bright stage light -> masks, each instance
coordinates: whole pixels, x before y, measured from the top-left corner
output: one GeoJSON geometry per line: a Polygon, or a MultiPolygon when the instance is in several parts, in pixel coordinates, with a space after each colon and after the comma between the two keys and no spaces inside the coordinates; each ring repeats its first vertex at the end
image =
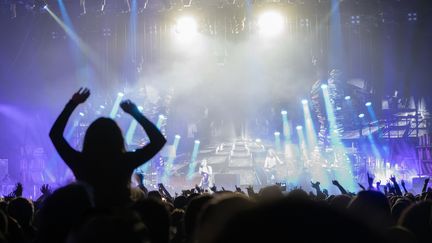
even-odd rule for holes
{"type": "Polygon", "coordinates": [[[176,22],[175,31],[176,33],[184,38],[190,38],[194,36],[198,33],[198,25],[196,20],[195,19],[195,18],[188,16],[185,16],[178,18],[176,22]]]}
{"type": "Polygon", "coordinates": [[[299,125],[297,126],[296,127],[297,130],[302,130],[304,128],[300,125],[299,125]]]}
{"type": "Polygon", "coordinates": [[[272,11],[270,12],[266,12],[261,15],[258,20],[258,28],[261,35],[270,37],[275,36],[283,32],[285,23],[284,16],[277,12],[272,11]]]}
{"type": "Polygon", "coordinates": [[[357,116],[360,118],[364,118],[365,115],[362,113],[357,116]]]}
{"type": "Polygon", "coordinates": [[[44,5],[43,9],[46,10],[48,10],[48,5],[44,5]]]}
{"type": "Polygon", "coordinates": [[[195,140],[195,144],[200,144],[200,141],[199,140],[195,140]]]}
{"type": "Polygon", "coordinates": [[[118,96],[121,97],[125,96],[124,95],[124,93],[120,92],[118,92],[118,96]]]}
{"type": "Polygon", "coordinates": [[[100,107],[101,109],[105,109],[105,106],[104,105],[100,105],[100,107]]]}
{"type": "Polygon", "coordinates": [[[138,110],[141,111],[143,111],[144,107],[143,109],[143,106],[138,106],[138,110]]]}
{"type": "Polygon", "coordinates": [[[175,139],[180,139],[181,137],[181,136],[177,134],[176,136],[175,134],[175,139]]]}
{"type": "Polygon", "coordinates": [[[165,119],[164,115],[160,114],[159,117],[159,119],[165,119]]]}
{"type": "Polygon", "coordinates": [[[304,105],[308,104],[308,100],[304,99],[300,102],[304,105]]]}
{"type": "Polygon", "coordinates": [[[345,100],[350,100],[351,98],[351,96],[345,96],[345,100]]]}
{"type": "Polygon", "coordinates": [[[281,113],[281,115],[287,115],[287,111],[286,110],[282,110],[281,113]]]}
{"type": "Polygon", "coordinates": [[[275,137],[276,136],[280,136],[280,132],[274,132],[275,137]]]}
{"type": "Polygon", "coordinates": [[[83,112],[79,112],[79,115],[83,117],[84,115],[84,113],[83,112]]]}
{"type": "Polygon", "coordinates": [[[368,107],[372,105],[372,103],[370,102],[366,102],[365,105],[366,106],[368,107]]]}
{"type": "Polygon", "coordinates": [[[255,142],[257,143],[261,143],[261,139],[256,139],[255,142]]]}
{"type": "Polygon", "coordinates": [[[328,87],[328,85],[326,84],[322,84],[321,87],[321,89],[327,89],[328,87]]]}

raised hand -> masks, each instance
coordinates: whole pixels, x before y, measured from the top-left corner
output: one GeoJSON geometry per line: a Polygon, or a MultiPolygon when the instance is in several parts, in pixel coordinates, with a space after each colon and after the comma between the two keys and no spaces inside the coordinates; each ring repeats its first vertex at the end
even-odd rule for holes
{"type": "Polygon", "coordinates": [[[136,105],[136,104],[129,100],[125,100],[120,103],[120,107],[121,107],[123,111],[129,114],[133,114],[131,113],[135,112],[139,111],[137,106],[136,105]]]}
{"type": "Polygon", "coordinates": [[[217,188],[215,184],[210,188],[211,191],[216,192],[217,192],[217,188]]]}
{"type": "Polygon", "coordinates": [[[429,177],[427,178],[425,178],[424,183],[422,190],[422,193],[426,193],[428,184],[430,179],[429,177]]]}
{"type": "Polygon", "coordinates": [[[254,190],[253,186],[251,185],[247,186],[246,188],[248,192],[251,191],[253,192],[254,190]]]}
{"type": "Polygon", "coordinates": [[[389,179],[394,183],[396,183],[396,179],[395,175],[391,175],[389,179]]]}
{"type": "Polygon", "coordinates": [[[404,189],[405,194],[409,193],[408,192],[405,185],[405,181],[403,180],[401,180],[401,184],[403,189],[404,189]]]}
{"type": "Polygon", "coordinates": [[[80,104],[85,102],[88,98],[90,95],[90,90],[86,88],[81,88],[75,93],[74,93],[71,99],[72,102],[76,104],[80,104]]]}
{"type": "Polygon", "coordinates": [[[43,184],[40,189],[40,190],[43,195],[47,195],[51,194],[51,189],[49,185],[50,184],[43,184]]]}
{"type": "Polygon", "coordinates": [[[21,197],[23,192],[23,187],[21,183],[17,183],[15,188],[13,192],[13,193],[15,196],[16,197],[21,197]]]}
{"type": "Polygon", "coordinates": [[[196,189],[197,193],[201,193],[202,191],[202,190],[196,183],[195,187],[195,191],[196,189]]]}
{"type": "Polygon", "coordinates": [[[320,184],[320,182],[318,181],[315,183],[314,184],[311,180],[311,186],[314,188],[319,188],[320,184]]]}
{"type": "Polygon", "coordinates": [[[336,180],[332,180],[332,184],[336,186],[339,186],[340,185],[338,181],[336,180]]]}
{"type": "Polygon", "coordinates": [[[374,177],[368,173],[367,172],[367,176],[369,189],[372,189],[373,187],[373,185],[374,177]]]}
{"type": "Polygon", "coordinates": [[[358,183],[359,187],[363,190],[367,190],[366,189],[361,183],[358,183]]]}
{"type": "Polygon", "coordinates": [[[323,191],[322,191],[325,196],[328,197],[329,197],[329,194],[327,189],[323,189],[323,191]]]}

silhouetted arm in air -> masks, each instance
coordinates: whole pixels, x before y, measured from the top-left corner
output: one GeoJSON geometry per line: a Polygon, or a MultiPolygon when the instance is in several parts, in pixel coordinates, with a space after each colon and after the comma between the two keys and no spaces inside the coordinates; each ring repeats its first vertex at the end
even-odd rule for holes
{"type": "Polygon", "coordinates": [[[340,185],[340,184],[337,180],[333,180],[332,183],[334,185],[340,190],[341,194],[347,195],[348,193],[342,185],[340,185]]]}
{"type": "Polygon", "coordinates": [[[126,157],[127,161],[135,168],[148,161],[160,151],[166,143],[166,139],[156,126],[143,115],[138,109],[136,105],[129,100],[126,100],[120,104],[121,108],[127,113],[137,120],[138,123],[142,126],[149,138],[150,142],[143,147],[133,152],[127,152],[126,157]]]}
{"type": "Polygon", "coordinates": [[[393,182],[396,194],[400,196],[402,196],[402,192],[396,180],[396,178],[393,174],[390,178],[391,181],[393,182]]]}
{"type": "Polygon", "coordinates": [[[320,182],[318,181],[315,183],[314,184],[311,180],[311,184],[312,188],[314,188],[316,190],[317,198],[321,200],[324,200],[326,197],[326,195],[321,191],[320,186],[320,182]]]}
{"type": "Polygon", "coordinates": [[[423,194],[426,193],[428,184],[430,179],[431,178],[427,178],[424,180],[424,184],[422,188],[422,192],[423,194]]]}
{"type": "Polygon", "coordinates": [[[65,139],[63,134],[69,118],[76,107],[80,104],[85,102],[90,95],[90,91],[87,89],[80,88],[72,97],[56,120],[51,129],[49,135],[52,142],[57,151],[61,157],[69,167],[73,166],[73,163],[77,161],[80,153],[71,147],[69,143],[65,139]]]}
{"type": "Polygon", "coordinates": [[[405,194],[409,193],[408,192],[406,188],[405,181],[403,180],[401,180],[401,185],[403,189],[405,194]]]}

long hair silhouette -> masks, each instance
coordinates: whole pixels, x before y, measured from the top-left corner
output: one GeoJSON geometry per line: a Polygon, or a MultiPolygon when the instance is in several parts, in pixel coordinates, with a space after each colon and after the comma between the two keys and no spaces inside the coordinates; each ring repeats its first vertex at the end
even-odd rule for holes
{"type": "Polygon", "coordinates": [[[57,151],[66,164],[70,167],[78,181],[85,182],[93,188],[96,205],[107,206],[117,206],[129,203],[131,200],[130,184],[132,173],[135,168],[148,161],[161,150],[166,142],[164,137],[156,126],[144,116],[140,112],[135,104],[128,100],[122,102],[120,105],[123,111],[131,115],[143,127],[149,138],[150,142],[144,146],[132,152],[126,151],[123,136],[121,130],[115,121],[109,118],[102,117],[97,119],[90,125],[85,134],[82,152],[78,151],[71,147],[63,135],[68,120],[75,108],[80,104],[85,102],[90,95],[90,91],[86,89],[80,89],[67,104],[55,122],[50,132],[50,137],[57,151]]]}

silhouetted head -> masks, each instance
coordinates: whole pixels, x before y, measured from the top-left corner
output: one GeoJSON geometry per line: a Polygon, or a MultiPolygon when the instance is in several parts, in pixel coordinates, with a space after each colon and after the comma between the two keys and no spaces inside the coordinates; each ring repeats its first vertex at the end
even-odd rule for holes
{"type": "Polygon", "coordinates": [[[261,204],[251,210],[240,212],[229,220],[224,224],[221,232],[213,243],[257,242],[344,242],[351,240],[357,242],[381,242],[385,241],[363,224],[353,219],[349,215],[338,211],[322,203],[318,203],[311,200],[298,198],[287,197],[265,204],[261,204]]]}
{"type": "Polygon", "coordinates": [[[119,209],[113,212],[107,212],[89,219],[88,221],[78,226],[76,230],[70,232],[66,242],[71,243],[117,243],[119,242],[136,243],[150,242],[148,229],[140,219],[140,217],[135,213],[126,209],[119,209]]]}
{"type": "Polygon", "coordinates": [[[38,238],[35,242],[45,243],[64,242],[69,231],[81,223],[82,218],[92,209],[94,204],[90,190],[85,184],[71,184],[56,190],[45,200],[38,214],[38,220],[40,221],[39,228],[38,238]]]}
{"type": "Polygon", "coordinates": [[[198,219],[196,226],[196,232],[195,238],[197,242],[213,242],[213,241],[221,231],[226,223],[237,214],[241,212],[249,209],[253,207],[254,203],[244,196],[240,194],[231,193],[231,194],[217,196],[210,200],[202,210],[198,219]]]}
{"type": "Polygon", "coordinates": [[[347,209],[347,208],[350,203],[352,199],[350,196],[342,194],[343,195],[338,195],[333,198],[330,202],[330,206],[334,208],[336,208],[342,210],[347,209]]]}
{"type": "Polygon", "coordinates": [[[109,118],[102,117],[95,120],[88,128],[84,139],[83,148],[83,152],[87,154],[103,153],[104,154],[117,154],[121,153],[125,151],[124,140],[121,130],[115,121],[109,118]]]}
{"type": "Polygon", "coordinates": [[[152,243],[169,243],[169,236],[171,221],[170,215],[166,207],[163,202],[156,200],[152,199],[148,199],[135,203],[132,208],[141,218],[144,223],[147,227],[149,231],[151,240],[152,243]]]}
{"type": "Polygon", "coordinates": [[[419,203],[410,205],[402,214],[399,219],[399,225],[404,227],[414,233],[416,237],[418,242],[430,242],[432,235],[432,201],[424,201],[419,203]]]}
{"type": "Polygon", "coordinates": [[[391,211],[389,203],[385,195],[380,192],[376,191],[360,191],[357,195],[351,202],[348,207],[349,211],[355,216],[366,223],[373,227],[377,229],[384,229],[391,224],[391,211]]]}
{"type": "Polygon", "coordinates": [[[185,219],[185,230],[187,237],[191,237],[196,227],[199,215],[204,207],[213,197],[213,196],[205,194],[196,197],[191,200],[186,208],[185,216],[184,221],[185,219]]]}
{"type": "Polygon", "coordinates": [[[14,199],[9,203],[7,210],[8,208],[8,214],[16,220],[17,220],[19,224],[23,227],[25,227],[31,225],[33,218],[34,209],[33,204],[32,202],[24,198],[19,197],[14,199]]]}

